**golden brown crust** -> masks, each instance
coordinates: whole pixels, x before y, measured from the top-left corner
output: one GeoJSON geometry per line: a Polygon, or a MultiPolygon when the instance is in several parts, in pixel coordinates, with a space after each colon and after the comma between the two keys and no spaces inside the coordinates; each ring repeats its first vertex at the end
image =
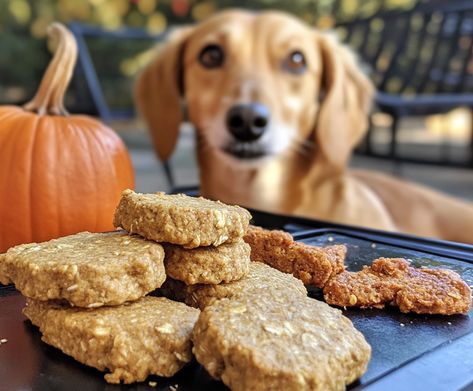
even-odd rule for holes
{"type": "Polygon", "coordinates": [[[164,251],[161,245],[134,235],[130,236],[124,230],[110,233],[94,233],[84,232],[45,242],[21,245],[11,248],[2,258],[0,269],[3,276],[2,281],[11,280],[22,294],[28,297],[40,300],[65,299],[73,305],[81,307],[98,307],[104,305],[118,305],[141,297],[162,285],[166,277],[163,263],[164,251]]]}
{"type": "Polygon", "coordinates": [[[217,201],[208,200],[201,197],[197,198],[187,196],[183,194],[173,195],[167,195],[163,193],[149,194],[142,194],[136,193],[131,190],[125,190],[115,213],[114,220],[114,226],[123,228],[132,233],[137,233],[146,238],[160,242],[166,242],[183,246],[189,248],[212,245],[216,246],[237,241],[243,236],[248,226],[251,216],[248,211],[238,206],[230,206],[217,201]]]}
{"type": "Polygon", "coordinates": [[[182,301],[191,306],[202,309],[216,301],[223,298],[235,298],[240,296],[249,294],[264,295],[269,292],[282,296],[293,296],[302,298],[307,296],[307,291],[302,282],[291,275],[279,271],[269,266],[259,262],[251,262],[248,275],[237,281],[224,284],[212,285],[208,285],[200,284],[187,286],[179,281],[173,280],[168,278],[159,292],[169,298],[182,301]]]}
{"type": "Polygon", "coordinates": [[[137,301],[116,307],[103,307],[95,309],[81,309],[28,299],[24,313],[41,331],[43,341],[58,348],[78,361],[103,371],[108,370],[112,373],[104,375],[108,383],[130,383],[144,380],[151,374],[170,377],[192,359],[190,336],[193,328],[200,312],[181,303],[173,302],[165,298],[145,297],[137,301]]]}
{"type": "Polygon", "coordinates": [[[197,284],[215,284],[226,283],[238,280],[248,274],[251,261],[250,256],[251,247],[242,240],[234,243],[223,244],[217,247],[211,246],[195,248],[196,249],[185,249],[177,245],[164,244],[165,256],[165,267],[167,275],[173,278],[184,282],[188,285],[197,284]]]}
{"type": "Polygon", "coordinates": [[[372,266],[365,266],[361,272],[344,272],[336,276],[328,282],[324,289],[324,295],[326,302],[333,305],[344,306],[372,307],[383,308],[385,304],[398,306],[402,313],[412,312],[424,314],[441,314],[446,315],[467,313],[471,308],[472,303],[471,290],[458,274],[452,271],[443,269],[418,269],[410,266],[407,260],[399,258],[379,258],[373,262],[372,266]]]}
{"type": "Polygon", "coordinates": [[[273,230],[267,230],[260,227],[250,226],[243,239],[251,246],[251,257],[252,261],[263,262],[283,272],[292,274],[306,284],[311,284],[322,288],[330,278],[344,270],[344,261],[346,253],[346,247],[343,245],[339,245],[322,248],[308,245],[294,241],[291,235],[283,231],[273,230]]]}
{"type": "Polygon", "coordinates": [[[194,353],[198,362],[202,364],[213,377],[221,380],[233,390],[257,391],[272,390],[345,390],[345,385],[352,382],[365,372],[370,358],[371,350],[363,335],[354,328],[350,320],[342,315],[341,311],[331,308],[324,303],[306,297],[271,295],[262,296],[254,294],[240,296],[236,298],[220,300],[202,311],[193,331],[194,353]]]}

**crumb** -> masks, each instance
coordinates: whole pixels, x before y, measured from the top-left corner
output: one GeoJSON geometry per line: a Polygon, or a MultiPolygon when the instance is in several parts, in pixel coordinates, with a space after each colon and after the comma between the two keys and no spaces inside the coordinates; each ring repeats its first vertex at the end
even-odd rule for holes
{"type": "Polygon", "coordinates": [[[357,297],[355,295],[351,294],[350,296],[349,303],[350,301],[350,305],[355,305],[357,302],[357,297]]]}
{"type": "Polygon", "coordinates": [[[330,242],[333,242],[334,240],[335,239],[331,236],[329,236],[327,240],[330,242]]]}
{"type": "Polygon", "coordinates": [[[448,325],[452,325],[452,323],[451,322],[447,322],[448,325]]]}
{"type": "Polygon", "coordinates": [[[173,386],[168,387],[170,388],[170,391],[177,391],[178,387],[178,384],[176,384],[173,386]]]}
{"type": "Polygon", "coordinates": [[[371,248],[376,248],[376,244],[374,243],[372,243],[371,246],[371,248]]]}
{"type": "Polygon", "coordinates": [[[9,341],[5,338],[1,338],[3,339],[0,339],[0,344],[4,344],[8,342],[9,341]]]}
{"type": "Polygon", "coordinates": [[[150,387],[155,387],[157,386],[157,382],[155,381],[149,381],[148,383],[150,387]]]}
{"type": "Polygon", "coordinates": [[[400,323],[400,326],[403,327],[406,325],[404,323],[400,323]]]}

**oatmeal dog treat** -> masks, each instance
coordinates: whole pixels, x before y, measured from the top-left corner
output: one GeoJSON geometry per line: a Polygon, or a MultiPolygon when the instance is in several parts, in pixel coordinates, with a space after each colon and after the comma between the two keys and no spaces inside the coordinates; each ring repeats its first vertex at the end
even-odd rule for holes
{"type": "Polygon", "coordinates": [[[283,297],[288,296],[294,296],[302,298],[307,296],[307,291],[302,282],[291,275],[281,272],[262,263],[256,262],[250,262],[249,274],[241,279],[230,283],[215,285],[207,285],[201,284],[188,286],[175,280],[168,279],[160,292],[170,298],[184,300],[186,304],[202,309],[211,304],[215,301],[224,298],[233,298],[241,295],[254,294],[263,296],[270,292],[283,297]]]}
{"type": "Polygon", "coordinates": [[[203,365],[213,378],[220,379],[234,391],[265,390],[344,390],[346,385],[360,377],[366,370],[371,353],[371,349],[361,333],[354,328],[350,320],[342,315],[341,311],[332,308],[322,302],[305,297],[272,295],[261,296],[253,294],[230,299],[220,300],[203,310],[195,326],[192,339],[194,343],[193,351],[198,362],[203,365]]]}
{"type": "Polygon", "coordinates": [[[0,254],[0,283],[6,285],[11,283],[10,279],[7,276],[5,260],[5,255],[7,254],[0,254]]]}
{"type": "Polygon", "coordinates": [[[104,307],[93,309],[74,308],[49,302],[44,302],[28,299],[24,313],[41,331],[43,341],[61,350],[80,362],[103,371],[109,370],[111,373],[105,375],[105,380],[110,383],[128,383],[144,381],[150,374],[171,377],[192,359],[190,336],[200,311],[167,299],[147,296],[135,302],[116,307],[104,307]]]}
{"type": "Polygon", "coordinates": [[[236,242],[243,236],[248,226],[251,216],[249,212],[241,207],[226,205],[218,201],[212,201],[202,198],[190,197],[182,194],[174,195],[167,195],[163,193],[149,194],[142,194],[136,193],[131,190],[125,190],[115,212],[114,223],[115,227],[121,227],[132,233],[137,233],[146,238],[160,242],[168,242],[190,248],[213,245],[218,246],[226,242],[236,242]]]}
{"type": "Polygon", "coordinates": [[[248,274],[251,261],[250,258],[251,247],[242,240],[234,243],[224,244],[217,247],[211,246],[195,248],[196,249],[185,249],[179,246],[166,244],[164,245],[165,255],[165,267],[167,275],[173,278],[184,282],[189,285],[194,284],[214,284],[225,283],[238,280],[248,274]]]}
{"type": "Polygon", "coordinates": [[[372,266],[365,266],[361,272],[343,272],[328,282],[324,289],[324,295],[326,302],[333,305],[383,308],[385,304],[398,306],[401,312],[413,312],[421,314],[441,314],[446,315],[467,313],[471,308],[472,303],[471,290],[458,274],[452,271],[443,269],[428,269],[411,267],[407,260],[396,258],[379,258],[373,262],[372,266]]]}
{"type": "Polygon", "coordinates": [[[2,283],[13,282],[18,290],[25,296],[39,300],[64,299],[76,307],[98,307],[104,305],[117,305],[140,298],[149,292],[161,286],[166,277],[163,263],[164,253],[162,246],[157,243],[146,240],[138,236],[130,236],[124,230],[111,233],[93,233],[85,232],[42,243],[34,243],[17,246],[8,250],[0,261],[0,276],[2,283]]]}
{"type": "Polygon", "coordinates": [[[243,239],[251,246],[251,257],[252,261],[263,262],[283,272],[292,274],[304,282],[304,284],[311,284],[322,288],[330,278],[344,270],[344,261],[346,253],[346,247],[342,245],[338,245],[322,248],[308,245],[294,241],[291,235],[283,231],[273,230],[267,230],[260,227],[250,226],[243,239]]]}

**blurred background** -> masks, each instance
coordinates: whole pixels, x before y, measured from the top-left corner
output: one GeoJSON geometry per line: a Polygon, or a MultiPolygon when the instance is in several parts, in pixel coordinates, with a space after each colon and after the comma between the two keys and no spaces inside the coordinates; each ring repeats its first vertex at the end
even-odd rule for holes
{"type": "MultiPolygon", "coordinates": [[[[351,166],[376,169],[429,185],[463,198],[473,200],[473,1],[469,0],[242,0],[238,1],[188,0],[0,0],[0,104],[22,104],[32,97],[50,58],[45,36],[47,25],[56,19],[68,24],[78,39],[80,51],[79,61],[65,105],[73,112],[99,116],[116,130],[129,146],[137,176],[137,191],[169,190],[170,184],[160,163],[155,157],[145,126],[135,115],[131,93],[134,77],[155,52],[157,46],[173,28],[201,21],[222,8],[235,7],[259,10],[278,9],[293,13],[316,28],[333,30],[357,53],[378,90],[370,131],[357,150],[351,166]]],[[[174,181],[178,186],[195,186],[198,180],[193,147],[194,141],[191,130],[184,130],[170,164],[174,181]]]]}

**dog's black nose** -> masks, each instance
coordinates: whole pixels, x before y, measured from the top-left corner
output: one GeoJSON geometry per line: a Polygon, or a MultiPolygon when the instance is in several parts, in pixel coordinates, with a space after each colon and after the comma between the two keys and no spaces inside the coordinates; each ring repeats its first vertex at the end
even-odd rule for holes
{"type": "Polygon", "coordinates": [[[250,104],[241,104],[231,107],[227,114],[226,121],[228,129],[237,140],[244,141],[252,141],[256,140],[262,136],[269,122],[270,116],[269,111],[266,106],[259,103],[254,103],[250,104]]]}

